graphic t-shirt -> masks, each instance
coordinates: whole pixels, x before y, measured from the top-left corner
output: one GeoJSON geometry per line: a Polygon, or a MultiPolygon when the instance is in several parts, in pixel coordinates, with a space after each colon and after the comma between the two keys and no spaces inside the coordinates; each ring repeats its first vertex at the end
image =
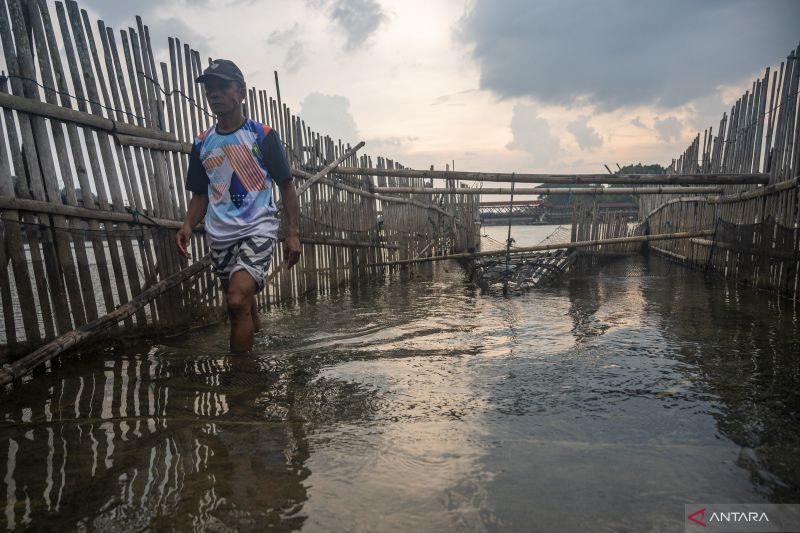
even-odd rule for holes
{"type": "Polygon", "coordinates": [[[187,175],[186,189],[195,193],[208,194],[209,204],[205,219],[205,230],[211,247],[222,248],[230,246],[244,238],[256,235],[275,238],[279,227],[272,191],[272,181],[280,185],[291,181],[292,177],[281,142],[276,132],[268,126],[247,118],[236,131],[223,134],[218,132],[215,126],[197,136],[193,144],[187,175]]]}

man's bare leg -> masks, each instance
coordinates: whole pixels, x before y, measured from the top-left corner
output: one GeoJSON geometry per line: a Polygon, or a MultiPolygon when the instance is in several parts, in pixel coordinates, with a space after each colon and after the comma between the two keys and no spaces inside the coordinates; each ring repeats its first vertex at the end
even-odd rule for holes
{"type": "Polygon", "coordinates": [[[254,296],[257,286],[252,276],[244,270],[239,270],[233,274],[227,284],[226,290],[228,310],[231,323],[230,350],[234,352],[244,352],[252,349],[254,329],[253,311],[255,307],[254,296]]]}
{"type": "Polygon", "coordinates": [[[256,299],[255,294],[252,299],[252,304],[251,313],[253,324],[253,329],[254,333],[260,332],[261,326],[260,317],[259,317],[256,299]]]}
{"type": "MultiPolygon", "coordinates": [[[[254,333],[259,332],[261,328],[261,324],[260,317],[258,312],[256,299],[254,295],[253,299],[253,303],[251,311],[252,316],[254,333]]],[[[221,280],[222,285],[225,292],[227,295],[229,284],[229,280],[221,280]]]]}

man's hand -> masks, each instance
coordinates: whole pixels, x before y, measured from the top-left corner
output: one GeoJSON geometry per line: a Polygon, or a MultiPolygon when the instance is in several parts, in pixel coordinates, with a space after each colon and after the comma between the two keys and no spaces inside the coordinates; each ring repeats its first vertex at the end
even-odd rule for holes
{"type": "Polygon", "coordinates": [[[185,220],[175,237],[176,244],[181,254],[188,258],[192,257],[188,249],[191,239],[193,229],[203,217],[206,211],[209,201],[207,195],[199,193],[193,193],[188,205],[185,220]]]}
{"type": "Polygon", "coordinates": [[[299,260],[302,250],[299,239],[297,235],[287,236],[284,242],[284,248],[283,248],[285,260],[287,261],[287,270],[292,268],[299,260]]]}
{"type": "Polygon", "coordinates": [[[179,249],[180,253],[187,258],[191,258],[191,254],[188,249],[189,244],[191,239],[191,231],[185,224],[177,231],[175,238],[176,244],[179,249]]]}

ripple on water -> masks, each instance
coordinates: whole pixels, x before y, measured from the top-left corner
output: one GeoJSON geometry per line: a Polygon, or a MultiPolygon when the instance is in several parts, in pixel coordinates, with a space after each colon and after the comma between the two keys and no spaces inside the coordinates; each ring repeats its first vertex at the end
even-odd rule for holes
{"type": "Polygon", "coordinates": [[[798,319],[785,305],[749,292],[734,290],[662,262],[639,259],[606,266],[596,276],[575,276],[552,287],[509,299],[480,295],[455,268],[420,270],[422,278],[361,287],[267,312],[252,355],[229,356],[225,327],[202,330],[155,345],[134,346],[122,353],[97,353],[54,363],[48,372],[1,394],[0,473],[8,497],[4,512],[10,528],[164,529],[231,530],[283,529],[338,530],[526,530],[533,524],[561,523],[565,529],[620,530],[631,525],[618,517],[636,517],[638,529],[680,529],[682,517],[672,511],[691,501],[797,501],[800,490],[800,377],[798,319]]]}

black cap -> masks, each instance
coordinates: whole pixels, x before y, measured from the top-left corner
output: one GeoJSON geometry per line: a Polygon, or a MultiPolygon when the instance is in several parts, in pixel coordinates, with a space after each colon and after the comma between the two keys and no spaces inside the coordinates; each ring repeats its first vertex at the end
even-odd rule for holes
{"type": "Polygon", "coordinates": [[[229,60],[221,59],[217,59],[212,61],[210,65],[203,71],[203,74],[196,79],[196,83],[204,83],[209,80],[209,78],[214,77],[226,80],[239,82],[244,86],[246,85],[241,71],[236,64],[229,60]]]}

